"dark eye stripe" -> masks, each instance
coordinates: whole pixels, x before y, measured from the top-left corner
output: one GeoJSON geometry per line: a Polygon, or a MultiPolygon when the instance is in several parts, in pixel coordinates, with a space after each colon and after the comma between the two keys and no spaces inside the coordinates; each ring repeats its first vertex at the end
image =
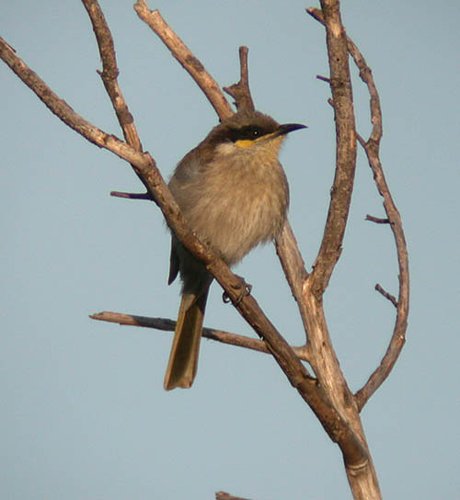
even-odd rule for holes
{"type": "Polygon", "coordinates": [[[230,139],[233,143],[239,140],[253,140],[264,135],[268,133],[269,131],[257,126],[247,126],[237,129],[230,129],[230,139]]]}

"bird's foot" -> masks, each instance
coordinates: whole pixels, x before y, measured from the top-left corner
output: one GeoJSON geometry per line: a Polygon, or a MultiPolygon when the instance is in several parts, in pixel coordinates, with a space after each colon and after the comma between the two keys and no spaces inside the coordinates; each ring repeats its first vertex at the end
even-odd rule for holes
{"type": "MultiPolygon", "coordinates": [[[[240,280],[239,284],[232,287],[239,291],[239,293],[235,300],[234,305],[239,305],[243,298],[251,293],[252,289],[252,285],[247,283],[242,277],[238,276],[240,280]]],[[[231,299],[225,290],[222,295],[222,299],[225,304],[231,302],[231,299]]]]}

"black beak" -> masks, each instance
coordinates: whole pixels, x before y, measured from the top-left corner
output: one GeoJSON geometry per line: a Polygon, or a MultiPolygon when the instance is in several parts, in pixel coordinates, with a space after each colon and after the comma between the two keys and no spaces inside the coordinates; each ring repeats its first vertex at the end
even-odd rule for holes
{"type": "Polygon", "coordinates": [[[290,123],[286,123],[288,124],[283,124],[278,128],[277,135],[284,135],[296,130],[307,128],[307,126],[302,124],[290,123]]]}

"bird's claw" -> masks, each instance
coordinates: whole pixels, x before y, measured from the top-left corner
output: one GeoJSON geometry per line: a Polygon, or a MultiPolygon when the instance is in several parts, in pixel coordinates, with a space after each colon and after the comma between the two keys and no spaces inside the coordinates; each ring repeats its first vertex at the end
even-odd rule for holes
{"type": "MultiPolygon", "coordinates": [[[[236,306],[240,304],[243,298],[250,294],[252,290],[252,285],[247,283],[246,283],[245,279],[240,277],[240,282],[238,286],[234,288],[240,288],[240,292],[236,299],[234,303],[236,306]]],[[[231,302],[231,299],[226,291],[224,291],[222,295],[222,299],[224,303],[228,303],[231,302]]]]}

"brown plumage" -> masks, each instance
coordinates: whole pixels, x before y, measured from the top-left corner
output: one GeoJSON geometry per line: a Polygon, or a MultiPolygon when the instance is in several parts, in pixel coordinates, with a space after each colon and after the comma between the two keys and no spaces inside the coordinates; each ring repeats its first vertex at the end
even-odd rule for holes
{"type": "MultiPolygon", "coordinates": [[[[258,112],[236,114],[215,127],[201,143],[184,157],[178,165],[169,183],[169,187],[190,227],[202,241],[206,243],[230,266],[236,264],[256,245],[273,240],[282,228],[286,217],[289,201],[289,192],[286,177],[278,159],[279,151],[286,134],[305,126],[297,124],[280,125],[270,117],[258,112]]],[[[163,386],[168,390],[178,387],[187,388],[191,386],[196,374],[200,342],[207,297],[212,278],[203,265],[191,256],[173,235],[172,240],[169,283],[173,281],[179,272],[183,285],[181,302],[170,356],[163,386]]]]}

